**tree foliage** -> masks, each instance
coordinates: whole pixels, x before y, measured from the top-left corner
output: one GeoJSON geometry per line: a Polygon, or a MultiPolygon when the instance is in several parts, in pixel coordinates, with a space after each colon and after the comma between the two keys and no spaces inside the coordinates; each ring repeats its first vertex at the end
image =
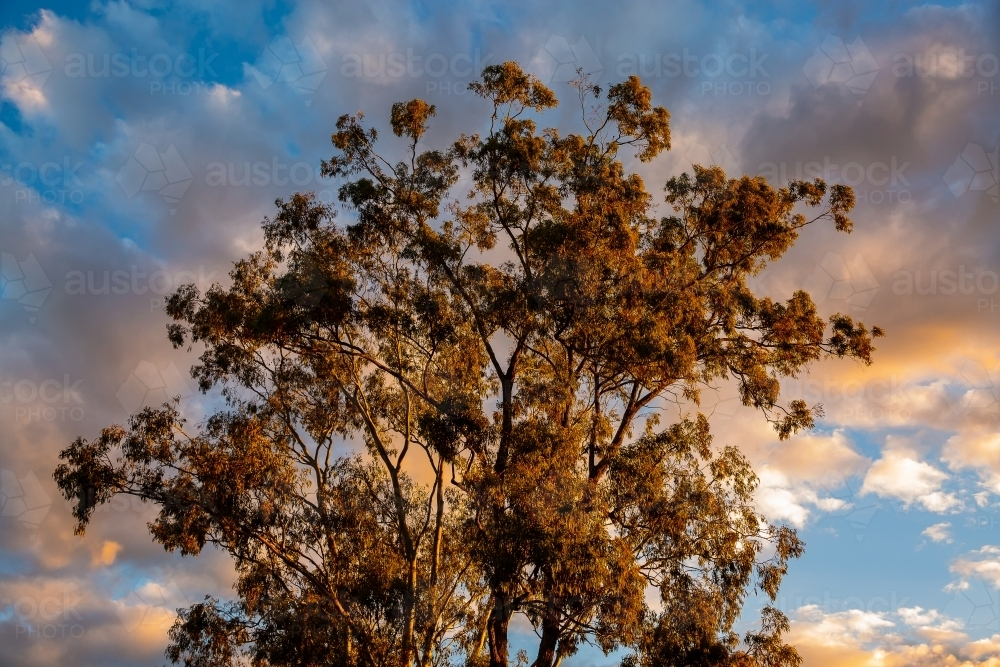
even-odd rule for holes
{"type": "Polygon", "coordinates": [[[840,314],[825,321],[802,290],[783,303],[754,295],[746,281],[786,252],[806,225],[824,220],[849,233],[853,194],[846,186],[797,180],[777,189],[758,177],[729,178],[718,168],[700,168],[666,182],[664,217],[639,176],[622,168],[623,150],[647,162],[670,147],[669,115],[635,76],[603,92],[582,77],[575,82],[583,115],[580,132],[538,129],[536,121],[558,102],[551,91],[512,62],[486,68],[472,88],[489,109],[483,134],[462,135],[445,149],[423,149],[422,140],[436,108],[420,100],[392,105],[389,126],[406,148],[395,163],[375,150],[379,135],[359,114],[341,116],[332,139],[337,154],[323,164],[324,174],[345,179],[338,193],[352,220],[337,225],[335,209],[305,192],[277,202],[278,214],[264,222],[265,247],[234,265],[229,287],[181,287],[168,301],[171,342],[204,349],[192,373],[204,391],[220,386],[227,405],[190,432],[174,404],[144,411],[64,450],[56,478],[83,532],[96,505],[130,493],[160,506],[149,531],[165,548],[196,556],[208,543],[231,554],[239,574],[234,601],[207,600],[179,612],[167,656],[190,667],[251,664],[262,666],[509,665],[513,650],[509,624],[519,614],[537,631],[531,665],[552,667],[587,644],[624,655],[625,665],[797,666],[801,659],[781,638],[788,619],[766,605],[759,630],[740,637],[732,630],[750,593],[774,600],[788,563],[804,549],[792,528],[769,525],[753,506],[756,477],[738,448],[714,446],[705,417],[689,411],[661,429],[659,415],[672,405],[696,406],[703,388],[735,380],[744,404],[759,409],[782,439],[813,424],[816,407],[779,401],[780,381],[827,355],[871,362],[872,338],[882,334],[840,314]]]}

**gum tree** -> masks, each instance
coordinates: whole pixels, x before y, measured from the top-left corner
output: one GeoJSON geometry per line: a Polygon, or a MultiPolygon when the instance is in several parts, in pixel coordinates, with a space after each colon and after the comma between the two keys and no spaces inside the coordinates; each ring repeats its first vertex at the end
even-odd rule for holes
{"type": "Polygon", "coordinates": [[[624,665],[799,665],[798,653],[780,639],[789,622],[777,609],[765,605],[759,629],[740,637],[733,630],[749,593],[774,600],[788,562],[804,549],[792,528],[770,525],[754,509],[755,475],[736,447],[714,445],[705,417],[686,409],[674,423],[659,425],[666,406],[697,406],[701,389],[735,380],[743,403],[758,409],[782,439],[813,424],[815,410],[800,400],[779,401],[780,381],[827,355],[871,363],[872,339],[883,333],[839,314],[825,321],[802,290],[783,303],[753,295],[746,280],[783,255],[806,225],[822,221],[850,233],[850,188],[797,180],[777,189],[758,177],[729,178],[718,168],[700,168],[665,183],[669,215],[660,218],[642,179],[622,168],[623,151],[648,162],[670,147],[669,115],[635,76],[604,91],[581,77],[575,83],[583,115],[579,131],[538,130],[538,118],[558,103],[552,92],[513,63],[487,67],[471,89],[487,103],[483,134],[463,135],[443,149],[424,149],[422,139],[436,108],[420,100],[392,105],[389,126],[406,148],[395,163],[376,150],[379,133],[358,114],[339,118],[325,175],[345,179],[339,195],[352,220],[338,225],[335,209],[305,192],[277,202],[278,214],[264,222],[265,248],[234,265],[230,287],[182,287],[168,301],[172,344],[204,348],[193,373],[204,391],[220,386],[227,405],[191,431],[173,404],[146,410],[64,450],[56,476],[83,533],[97,505],[128,493],[160,506],[149,531],[166,548],[195,556],[207,543],[230,553],[239,573],[234,601],[207,600],[180,612],[166,655],[186,665],[417,665],[555,666],[587,644],[624,655],[624,665]],[[537,637],[511,634],[515,614],[529,622],[537,637]]]}

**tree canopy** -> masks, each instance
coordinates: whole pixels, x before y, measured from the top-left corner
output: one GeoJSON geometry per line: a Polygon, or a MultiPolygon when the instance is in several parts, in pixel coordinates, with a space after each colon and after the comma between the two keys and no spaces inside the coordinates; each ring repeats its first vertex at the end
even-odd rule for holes
{"type": "Polygon", "coordinates": [[[793,528],[769,524],[754,508],[755,474],[737,447],[713,444],[707,419],[696,411],[702,389],[730,380],[783,438],[813,425],[818,407],[779,400],[780,382],[826,355],[871,362],[872,339],[883,334],[840,314],[824,320],[803,290],[782,303],[755,295],[746,281],[785,253],[805,226],[822,221],[850,233],[853,191],[818,180],[774,187],[761,177],[728,178],[718,167],[700,167],[665,182],[665,217],[641,178],[622,167],[623,155],[649,161],[670,147],[669,114],[635,76],[604,91],[582,76],[575,83],[582,120],[574,133],[537,125],[558,100],[546,86],[511,62],[488,67],[470,88],[486,102],[481,134],[463,134],[443,148],[423,146],[436,107],[418,99],[392,105],[389,125],[402,149],[397,160],[377,151],[379,132],[360,113],[339,117],[324,175],[343,179],[338,195],[351,220],[338,225],[336,208],[305,192],[277,202],[277,214],[263,222],[265,247],[235,264],[229,287],[182,287],[168,299],[172,344],[203,350],[192,372],[204,391],[220,387],[226,405],[192,430],[173,403],[147,409],[65,449],[55,476],[83,533],[96,506],[119,494],[133,494],[159,506],[150,534],[167,549],[195,556],[208,544],[230,553],[239,575],[233,600],[207,599],[179,612],[166,656],[189,667],[252,664],[262,666],[557,665],[587,644],[623,656],[622,665],[797,666],[800,656],[781,638],[789,623],[780,611],[765,604],[759,629],[740,636],[733,630],[750,593],[773,601],[789,562],[804,550],[793,528]],[[661,427],[660,414],[680,414],[661,427]]]}

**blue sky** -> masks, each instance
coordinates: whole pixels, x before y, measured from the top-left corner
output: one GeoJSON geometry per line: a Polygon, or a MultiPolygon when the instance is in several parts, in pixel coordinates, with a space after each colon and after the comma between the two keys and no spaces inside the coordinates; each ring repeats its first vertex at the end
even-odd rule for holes
{"type": "MultiPolygon", "coordinates": [[[[705,400],[719,444],[740,444],[760,476],[758,507],[772,520],[794,525],[807,544],[805,557],[793,563],[778,600],[807,665],[997,665],[1000,643],[1000,206],[998,192],[1000,8],[996,3],[646,2],[416,2],[53,2],[6,1],[0,5],[0,248],[3,266],[0,361],[0,665],[160,665],[173,609],[209,594],[227,596],[234,575],[226,557],[209,553],[192,560],[163,553],[144,530],[150,508],[124,502],[104,510],[84,539],[71,535],[72,520],[50,477],[59,451],[77,435],[87,436],[168,394],[182,394],[186,413],[197,420],[217,399],[198,395],[186,371],[192,355],[171,348],[164,334],[163,297],[180,283],[224,281],[232,263],[261,245],[260,220],[272,213],[274,199],[305,188],[333,200],[338,185],[318,178],[318,163],[332,154],[329,138],[338,115],[363,110],[375,124],[385,124],[390,103],[419,96],[438,106],[428,143],[481,130],[482,105],[464,88],[478,67],[515,58],[568,100],[570,74],[582,66],[604,85],[637,71],[671,113],[672,150],[648,165],[626,160],[655,193],[670,176],[710,162],[738,174],[813,175],[853,185],[858,197],[853,235],[811,228],[790,253],[754,281],[757,291],[777,298],[808,288],[824,315],[843,311],[887,329],[871,367],[825,361],[785,387],[786,395],[824,404],[827,414],[815,430],[780,443],[760,415],[738,405],[732,387],[721,386],[705,400]]],[[[566,662],[569,667],[614,664],[597,651],[566,662]]],[[[566,104],[544,122],[571,128],[575,113],[566,104]]]]}

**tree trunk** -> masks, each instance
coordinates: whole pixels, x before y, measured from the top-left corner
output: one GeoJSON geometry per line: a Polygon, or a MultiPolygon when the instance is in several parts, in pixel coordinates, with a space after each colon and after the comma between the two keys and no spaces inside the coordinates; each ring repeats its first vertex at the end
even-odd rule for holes
{"type": "Polygon", "coordinates": [[[417,564],[415,559],[410,562],[409,584],[404,600],[404,616],[405,622],[403,640],[403,650],[404,664],[409,667],[414,664],[416,656],[415,625],[416,613],[417,564]]]}
{"type": "Polygon", "coordinates": [[[489,623],[488,637],[490,653],[490,667],[508,667],[508,627],[511,614],[510,605],[506,595],[494,595],[494,606],[490,616],[489,623]]]}
{"type": "Polygon", "coordinates": [[[543,622],[541,639],[536,660],[531,667],[552,667],[555,659],[557,642],[559,637],[559,629],[558,624],[555,619],[547,615],[543,622]]]}

